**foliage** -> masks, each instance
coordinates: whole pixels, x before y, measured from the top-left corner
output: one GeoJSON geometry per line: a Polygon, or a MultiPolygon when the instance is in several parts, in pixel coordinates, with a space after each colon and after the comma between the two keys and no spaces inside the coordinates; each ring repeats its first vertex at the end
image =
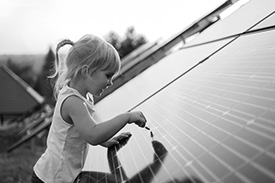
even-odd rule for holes
{"type": "Polygon", "coordinates": [[[0,149],[0,182],[11,183],[15,182],[20,183],[30,182],[31,177],[34,165],[38,159],[44,151],[46,146],[40,140],[36,138],[22,145],[13,151],[8,154],[6,151],[10,145],[16,142],[15,135],[13,135],[17,132],[11,129],[8,130],[0,130],[0,142],[1,140],[0,149]]]}
{"type": "Polygon", "coordinates": [[[10,59],[8,59],[6,64],[8,65],[6,66],[10,69],[23,80],[27,83],[32,87],[35,85],[36,79],[34,72],[31,65],[26,64],[22,64],[20,65],[15,63],[10,59]]]}
{"type": "Polygon", "coordinates": [[[38,78],[35,86],[34,89],[43,96],[45,97],[47,103],[52,104],[54,104],[53,91],[50,81],[48,78],[48,76],[52,73],[50,73],[55,61],[55,56],[51,48],[50,48],[45,58],[41,73],[38,76],[38,78]]]}
{"type": "Polygon", "coordinates": [[[123,40],[116,32],[112,31],[105,37],[106,41],[113,45],[119,53],[121,58],[121,59],[127,55],[140,46],[146,43],[147,41],[145,37],[143,35],[137,34],[134,27],[129,27],[126,32],[123,40]]]}

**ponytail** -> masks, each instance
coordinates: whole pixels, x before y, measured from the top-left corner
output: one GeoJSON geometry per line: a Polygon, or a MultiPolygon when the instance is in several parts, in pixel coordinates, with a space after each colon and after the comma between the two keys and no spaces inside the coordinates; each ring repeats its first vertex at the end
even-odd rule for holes
{"type": "Polygon", "coordinates": [[[62,41],[57,45],[56,50],[56,60],[59,65],[59,57],[58,53],[59,49],[67,44],[72,45],[70,46],[74,46],[74,44],[71,40],[67,39],[66,39],[62,41]]]}
{"type": "Polygon", "coordinates": [[[56,55],[55,64],[55,69],[54,73],[50,76],[48,76],[56,82],[54,84],[53,82],[54,88],[54,96],[56,99],[60,88],[61,90],[65,83],[66,74],[66,70],[67,70],[65,63],[62,64],[60,61],[58,52],[60,48],[68,44],[72,46],[74,46],[74,44],[71,40],[67,39],[63,39],[60,43],[59,42],[56,48],[56,52],[55,57],[56,55]]]}

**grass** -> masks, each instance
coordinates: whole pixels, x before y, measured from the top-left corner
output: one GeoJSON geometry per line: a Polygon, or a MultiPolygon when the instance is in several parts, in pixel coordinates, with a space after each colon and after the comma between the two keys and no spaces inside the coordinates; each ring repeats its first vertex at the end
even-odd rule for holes
{"type": "Polygon", "coordinates": [[[11,129],[5,130],[1,129],[0,132],[0,183],[27,183],[31,182],[32,169],[34,165],[45,149],[45,139],[40,139],[36,137],[30,140],[8,153],[7,152],[8,147],[16,141],[14,135],[17,131],[15,129],[11,129]]]}

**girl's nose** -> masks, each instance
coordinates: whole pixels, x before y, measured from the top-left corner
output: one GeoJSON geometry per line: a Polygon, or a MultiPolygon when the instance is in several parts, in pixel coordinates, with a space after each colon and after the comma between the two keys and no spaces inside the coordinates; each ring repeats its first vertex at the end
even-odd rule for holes
{"type": "Polygon", "coordinates": [[[107,88],[113,85],[113,84],[112,80],[108,80],[107,87],[107,88]]]}

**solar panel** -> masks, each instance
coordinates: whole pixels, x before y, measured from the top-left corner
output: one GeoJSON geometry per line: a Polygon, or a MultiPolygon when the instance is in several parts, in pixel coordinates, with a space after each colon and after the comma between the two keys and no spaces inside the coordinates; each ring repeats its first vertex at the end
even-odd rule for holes
{"type": "MultiPolygon", "coordinates": [[[[271,0],[261,0],[263,1],[255,0],[251,0],[247,3],[243,4],[244,5],[240,8],[236,10],[231,14],[213,25],[204,31],[202,33],[199,37],[190,43],[191,44],[198,44],[219,39],[244,32],[254,26],[265,17],[272,13],[273,13],[275,5],[275,1],[271,0]]],[[[246,0],[240,0],[239,3],[241,3],[246,0]]],[[[273,24],[271,25],[274,25],[274,21],[273,24]]]]}
{"type": "Polygon", "coordinates": [[[111,97],[107,97],[103,99],[98,103],[96,105],[98,113],[105,111],[105,116],[97,115],[96,117],[99,121],[108,119],[119,113],[127,111],[154,93],[185,72],[188,72],[189,69],[198,64],[205,58],[208,57],[233,39],[228,39],[221,41],[215,42],[208,45],[204,45],[181,50],[170,55],[161,60],[161,63],[157,63],[140,74],[135,78],[131,80],[131,82],[127,83],[120,88],[113,92],[111,97]],[[107,104],[111,103],[115,104],[121,102],[119,101],[124,100],[123,105],[116,106],[116,109],[113,109],[113,106],[107,104]],[[145,81],[150,84],[145,85],[145,81]],[[127,93],[127,95],[124,94],[127,93]]]}
{"type": "MultiPolygon", "coordinates": [[[[97,121],[105,120],[119,113],[131,110],[140,110],[144,112],[148,121],[148,125],[153,133],[153,139],[149,130],[136,127],[135,125],[128,125],[122,131],[130,131],[132,136],[126,144],[119,149],[113,149],[107,150],[100,147],[90,147],[84,170],[111,173],[114,178],[110,181],[105,177],[97,177],[98,182],[115,182],[126,178],[132,182],[222,182],[227,183],[238,182],[275,182],[275,176],[275,51],[275,28],[256,32],[237,37],[214,42],[181,50],[165,58],[105,98],[96,105],[97,121]]],[[[263,28],[267,25],[274,25],[274,15],[262,20],[257,20],[253,25],[257,24],[257,28],[263,28]]],[[[260,3],[263,1],[252,1],[245,6],[253,8],[258,2],[259,7],[265,6],[265,14],[275,4],[270,2],[269,7],[260,3]]]]}
{"type": "Polygon", "coordinates": [[[263,20],[261,23],[253,28],[251,29],[253,30],[258,29],[275,26],[274,24],[275,20],[275,15],[273,11],[271,14],[264,19],[263,20]]]}

